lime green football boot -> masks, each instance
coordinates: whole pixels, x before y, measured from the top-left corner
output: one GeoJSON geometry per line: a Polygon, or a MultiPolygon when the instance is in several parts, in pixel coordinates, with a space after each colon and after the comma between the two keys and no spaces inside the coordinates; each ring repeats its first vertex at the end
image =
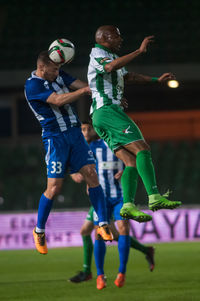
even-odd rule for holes
{"type": "Polygon", "coordinates": [[[132,219],[140,223],[145,222],[152,220],[152,216],[149,215],[144,213],[145,212],[140,211],[136,206],[131,203],[125,203],[121,209],[120,212],[120,216],[127,219],[132,219]]]}
{"type": "Polygon", "coordinates": [[[179,201],[171,201],[166,198],[167,196],[168,198],[169,193],[167,193],[163,195],[157,194],[150,196],[149,197],[149,209],[153,211],[155,211],[163,209],[174,209],[180,206],[181,206],[182,203],[179,201]]]}

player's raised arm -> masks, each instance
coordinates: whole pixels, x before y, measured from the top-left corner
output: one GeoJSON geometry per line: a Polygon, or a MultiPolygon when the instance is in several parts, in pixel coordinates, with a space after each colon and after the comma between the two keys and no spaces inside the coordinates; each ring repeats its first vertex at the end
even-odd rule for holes
{"type": "Polygon", "coordinates": [[[87,85],[86,87],[76,90],[77,91],[62,94],[58,94],[54,92],[48,97],[46,102],[49,103],[53,104],[57,106],[63,106],[63,105],[71,103],[75,101],[81,96],[85,95],[90,94],[90,89],[87,85]]]}
{"type": "Polygon", "coordinates": [[[175,75],[170,72],[162,74],[159,78],[158,76],[158,82],[164,82],[169,80],[173,80],[176,79],[175,75]]]}
{"type": "Polygon", "coordinates": [[[75,90],[83,88],[88,86],[89,85],[85,82],[78,79],[77,79],[71,83],[70,88],[70,89],[75,90]]]}
{"type": "Polygon", "coordinates": [[[149,37],[145,37],[140,47],[136,50],[128,54],[121,57],[117,58],[111,62],[105,65],[105,70],[108,72],[110,72],[121,68],[125,66],[134,59],[141,54],[146,52],[147,50],[147,46],[154,41],[154,36],[147,36],[149,37]]]}
{"type": "Polygon", "coordinates": [[[141,74],[133,73],[134,72],[129,72],[124,76],[124,80],[126,84],[138,83],[142,83],[155,81],[160,82],[164,82],[166,81],[175,79],[175,78],[174,74],[170,73],[170,72],[162,74],[160,77],[153,77],[141,74]]]}

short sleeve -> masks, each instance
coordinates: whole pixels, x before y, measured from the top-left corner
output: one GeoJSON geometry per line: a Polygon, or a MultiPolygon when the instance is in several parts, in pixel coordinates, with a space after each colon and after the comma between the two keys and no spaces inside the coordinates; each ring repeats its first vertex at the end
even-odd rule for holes
{"type": "Polygon", "coordinates": [[[73,77],[67,73],[62,70],[61,69],[59,75],[61,76],[66,86],[69,87],[72,83],[73,82],[78,78],[73,77]]]}
{"type": "Polygon", "coordinates": [[[97,57],[93,59],[94,66],[95,68],[98,73],[107,73],[105,69],[105,65],[113,61],[112,60],[112,59],[108,57],[97,57]]]}
{"type": "Polygon", "coordinates": [[[46,102],[47,98],[55,91],[52,89],[46,88],[45,86],[45,82],[41,80],[37,79],[30,79],[32,80],[27,80],[25,86],[25,93],[28,101],[29,100],[40,100],[44,102],[46,102]]]}
{"type": "Polygon", "coordinates": [[[128,70],[124,67],[121,68],[123,76],[126,76],[124,75],[128,74],[128,70]]]}

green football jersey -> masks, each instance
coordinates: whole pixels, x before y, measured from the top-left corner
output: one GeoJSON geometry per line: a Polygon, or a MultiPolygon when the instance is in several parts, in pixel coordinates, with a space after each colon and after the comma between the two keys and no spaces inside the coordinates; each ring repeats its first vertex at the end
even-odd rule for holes
{"type": "Polygon", "coordinates": [[[129,72],[124,68],[119,69],[109,73],[105,71],[105,64],[109,63],[118,57],[117,55],[113,53],[107,48],[101,45],[97,44],[92,49],[90,56],[90,61],[88,69],[88,81],[90,88],[92,92],[92,98],[93,100],[90,112],[92,114],[96,110],[105,105],[116,104],[120,106],[123,95],[124,89],[124,76],[129,72]]]}

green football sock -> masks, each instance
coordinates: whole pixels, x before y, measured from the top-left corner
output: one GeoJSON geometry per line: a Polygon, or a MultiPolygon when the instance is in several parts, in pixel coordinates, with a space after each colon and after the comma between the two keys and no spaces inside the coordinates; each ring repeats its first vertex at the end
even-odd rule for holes
{"type": "Polygon", "coordinates": [[[138,250],[146,254],[148,253],[148,247],[147,247],[139,242],[137,239],[131,236],[130,237],[130,247],[138,250]]]}
{"type": "Polygon", "coordinates": [[[91,273],[91,265],[93,249],[93,243],[90,235],[86,235],[85,237],[84,235],[82,236],[83,242],[83,251],[84,255],[83,262],[83,272],[88,273],[88,274],[91,273]]]}
{"type": "Polygon", "coordinates": [[[140,176],[141,177],[148,195],[157,194],[158,194],[158,190],[156,180],[154,167],[153,165],[150,151],[146,150],[144,150],[137,153],[136,159],[137,169],[140,176]]]}
{"type": "Polygon", "coordinates": [[[136,168],[135,167],[127,166],[124,170],[121,178],[121,182],[123,193],[123,203],[134,203],[134,200],[137,188],[138,178],[138,173],[136,168]]]}

